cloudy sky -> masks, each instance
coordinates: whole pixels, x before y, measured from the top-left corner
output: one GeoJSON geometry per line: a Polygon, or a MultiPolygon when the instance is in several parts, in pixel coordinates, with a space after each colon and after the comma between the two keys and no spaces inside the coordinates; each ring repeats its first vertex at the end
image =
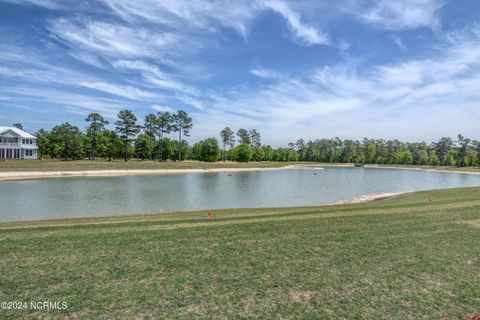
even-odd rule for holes
{"type": "Polygon", "coordinates": [[[260,129],[264,143],[279,146],[302,137],[308,139],[338,136],[342,138],[391,138],[432,141],[442,136],[454,136],[460,132],[472,138],[480,139],[480,6],[477,0],[362,0],[354,1],[322,0],[286,1],[281,0],[223,1],[141,0],[56,1],[50,0],[0,0],[0,125],[22,122],[29,131],[51,127],[64,121],[85,128],[84,117],[91,112],[99,112],[112,122],[120,109],[129,108],[141,119],[148,113],[182,109],[192,114],[194,125],[190,142],[215,135],[226,125],[235,130],[241,127],[260,129]]]}

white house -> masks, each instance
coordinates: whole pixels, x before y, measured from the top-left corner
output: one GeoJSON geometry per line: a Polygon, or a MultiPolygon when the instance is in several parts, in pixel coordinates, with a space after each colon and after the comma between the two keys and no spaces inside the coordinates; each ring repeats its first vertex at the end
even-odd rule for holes
{"type": "Polygon", "coordinates": [[[38,148],[36,144],[36,137],[26,132],[15,127],[8,127],[0,126],[0,159],[37,159],[38,148]]]}

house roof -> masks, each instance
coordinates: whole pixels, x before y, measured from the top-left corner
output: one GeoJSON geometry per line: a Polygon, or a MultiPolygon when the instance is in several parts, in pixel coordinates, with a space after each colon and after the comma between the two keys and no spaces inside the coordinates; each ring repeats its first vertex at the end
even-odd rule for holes
{"type": "Polygon", "coordinates": [[[22,130],[15,127],[12,127],[0,126],[0,135],[9,131],[11,131],[17,135],[22,138],[31,138],[29,139],[36,138],[36,137],[22,130]]]}

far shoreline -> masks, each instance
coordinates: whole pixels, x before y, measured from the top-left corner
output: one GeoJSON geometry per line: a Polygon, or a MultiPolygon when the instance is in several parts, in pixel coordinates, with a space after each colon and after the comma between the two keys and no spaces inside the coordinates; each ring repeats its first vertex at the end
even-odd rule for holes
{"type": "MultiPolygon", "coordinates": [[[[354,164],[332,163],[296,163],[294,164],[287,164],[279,166],[271,166],[231,167],[227,166],[223,167],[219,163],[219,167],[201,168],[173,168],[151,169],[105,169],[83,170],[38,170],[0,171],[0,181],[10,181],[39,179],[63,178],[74,177],[107,177],[130,176],[155,175],[173,175],[195,173],[224,173],[285,170],[300,169],[314,169],[319,170],[329,168],[354,168],[354,164]]],[[[449,170],[443,167],[438,169],[430,167],[423,168],[416,166],[409,167],[407,166],[397,166],[368,164],[363,167],[369,169],[384,169],[403,170],[426,171],[430,172],[451,173],[480,175],[480,171],[470,171],[454,170],[456,167],[449,170]]]]}
{"type": "MultiPolygon", "coordinates": [[[[230,167],[208,168],[204,169],[200,168],[163,169],[110,169],[88,170],[50,171],[43,170],[41,171],[24,171],[0,172],[0,181],[10,181],[21,180],[40,179],[78,177],[105,177],[128,176],[155,175],[173,175],[193,173],[222,173],[237,172],[260,171],[270,171],[296,169],[312,169],[296,165],[287,165],[279,167],[256,167],[240,168],[230,167]]],[[[320,170],[324,168],[316,168],[320,170]]]]}

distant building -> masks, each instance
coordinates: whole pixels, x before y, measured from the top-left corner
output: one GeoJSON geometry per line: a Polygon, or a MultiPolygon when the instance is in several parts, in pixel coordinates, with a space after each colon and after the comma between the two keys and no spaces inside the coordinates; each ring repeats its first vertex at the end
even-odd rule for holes
{"type": "Polygon", "coordinates": [[[22,130],[15,127],[6,127],[0,126],[0,159],[37,159],[38,148],[36,144],[36,137],[22,130]]]}

